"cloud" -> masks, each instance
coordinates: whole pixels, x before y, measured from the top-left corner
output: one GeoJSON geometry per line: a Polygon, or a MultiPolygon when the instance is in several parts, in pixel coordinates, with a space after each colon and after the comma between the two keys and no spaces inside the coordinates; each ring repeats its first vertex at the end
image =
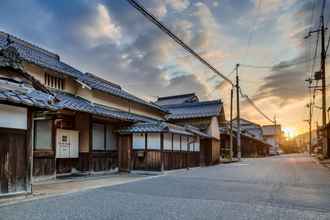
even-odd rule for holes
{"type": "Polygon", "coordinates": [[[188,0],[166,0],[167,4],[173,9],[180,12],[186,9],[186,8],[190,6],[190,1],[188,0]]]}
{"type": "Polygon", "coordinates": [[[109,12],[105,6],[101,4],[97,4],[96,7],[96,12],[94,18],[87,24],[82,27],[82,33],[87,39],[91,45],[91,46],[95,46],[99,44],[101,44],[108,41],[112,42],[116,42],[119,43],[122,36],[121,32],[121,28],[116,24],[114,22],[109,13],[109,12]]]}

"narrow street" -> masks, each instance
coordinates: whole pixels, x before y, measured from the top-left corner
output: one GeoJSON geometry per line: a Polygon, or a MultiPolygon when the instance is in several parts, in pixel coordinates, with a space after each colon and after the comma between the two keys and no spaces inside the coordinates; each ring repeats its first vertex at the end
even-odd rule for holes
{"type": "Polygon", "coordinates": [[[172,173],[159,177],[111,187],[102,188],[61,196],[21,203],[0,208],[0,219],[6,220],[19,219],[101,219],[330,219],[330,170],[321,166],[305,155],[284,155],[275,157],[256,159],[246,159],[239,163],[227,164],[172,173]]]}

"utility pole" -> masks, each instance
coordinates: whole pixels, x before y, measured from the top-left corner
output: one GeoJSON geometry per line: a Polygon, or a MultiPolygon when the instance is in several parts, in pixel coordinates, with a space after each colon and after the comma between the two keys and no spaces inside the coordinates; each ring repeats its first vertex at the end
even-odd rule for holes
{"type": "Polygon", "coordinates": [[[322,83],[321,89],[322,93],[322,127],[321,131],[322,137],[322,143],[323,157],[327,157],[328,153],[326,123],[327,125],[327,119],[326,98],[326,69],[325,64],[326,60],[325,41],[325,32],[327,29],[324,25],[324,16],[325,0],[323,0],[323,10],[320,17],[320,28],[316,30],[310,31],[309,30],[308,36],[305,37],[305,39],[311,36],[312,33],[321,33],[321,66],[320,70],[322,83]]]}
{"type": "Polygon", "coordinates": [[[325,33],[324,20],[324,16],[322,12],[321,19],[321,64],[322,84],[322,115],[323,135],[323,156],[326,157],[327,157],[328,146],[327,145],[327,137],[326,122],[327,124],[326,113],[327,109],[326,108],[326,77],[325,64],[326,60],[325,41],[325,33]]]}
{"type": "Polygon", "coordinates": [[[240,130],[240,96],[239,98],[240,94],[239,79],[238,72],[239,64],[236,64],[236,84],[237,106],[237,136],[236,134],[237,140],[237,156],[238,160],[241,160],[241,147],[240,130]]]}
{"type": "Polygon", "coordinates": [[[230,155],[230,159],[232,162],[233,158],[233,128],[232,124],[233,116],[233,87],[231,90],[231,94],[230,109],[230,153],[229,151],[230,155]]]}
{"type": "Polygon", "coordinates": [[[309,125],[309,146],[308,144],[309,148],[308,151],[311,156],[312,152],[312,111],[313,105],[311,97],[311,92],[313,79],[311,77],[307,79],[304,81],[308,82],[309,86],[308,86],[310,95],[309,93],[310,98],[309,103],[306,107],[310,108],[309,109],[309,119],[305,121],[307,121],[309,125]]]}

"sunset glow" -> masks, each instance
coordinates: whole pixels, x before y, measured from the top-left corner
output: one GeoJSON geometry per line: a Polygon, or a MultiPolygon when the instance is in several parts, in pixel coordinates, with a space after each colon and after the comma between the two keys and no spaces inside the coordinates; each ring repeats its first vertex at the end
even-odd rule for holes
{"type": "Polygon", "coordinates": [[[296,130],[297,129],[287,127],[285,128],[283,128],[283,132],[284,132],[286,138],[291,139],[289,138],[293,138],[297,135],[296,130]]]}

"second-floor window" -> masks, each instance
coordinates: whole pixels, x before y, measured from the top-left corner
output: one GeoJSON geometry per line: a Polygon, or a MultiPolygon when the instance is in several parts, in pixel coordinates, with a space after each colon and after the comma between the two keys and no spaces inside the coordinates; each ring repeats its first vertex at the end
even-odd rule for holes
{"type": "Polygon", "coordinates": [[[64,89],[64,79],[53,75],[51,75],[47,73],[45,73],[45,85],[48,87],[57,89],[62,90],[64,89]]]}

